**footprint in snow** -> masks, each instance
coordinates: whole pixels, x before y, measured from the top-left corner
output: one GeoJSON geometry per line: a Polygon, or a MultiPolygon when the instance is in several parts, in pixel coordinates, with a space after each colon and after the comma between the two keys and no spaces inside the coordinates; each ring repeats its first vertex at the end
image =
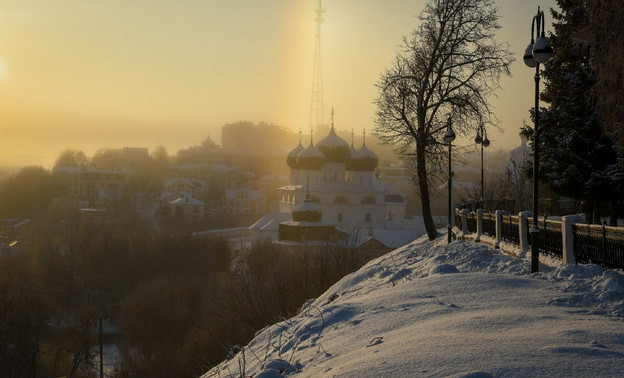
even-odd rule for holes
{"type": "Polygon", "coordinates": [[[376,337],[372,339],[367,346],[368,347],[369,347],[381,344],[383,341],[383,337],[376,337]]]}

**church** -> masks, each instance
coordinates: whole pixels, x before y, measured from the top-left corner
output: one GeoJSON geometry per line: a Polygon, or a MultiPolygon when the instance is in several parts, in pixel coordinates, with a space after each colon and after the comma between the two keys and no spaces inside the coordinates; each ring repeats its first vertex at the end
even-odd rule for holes
{"type": "MultiPolygon", "coordinates": [[[[311,131],[309,145],[305,148],[300,138],[299,143],[285,158],[290,171],[289,185],[278,188],[278,212],[266,215],[250,227],[252,239],[268,239],[277,243],[306,246],[312,243],[326,243],[336,239],[348,240],[352,235],[358,246],[368,243],[375,242],[391,249],[407,244],[424,233],[421,219],[407,219],[406,214],[406,198],[394,185],[379,179],[376,170],[379,160],[375,152],[367,147],[365,135],[361,147],[357,148],[336,134],[334,126],[334,112],[332,108],[331,128],[324,138],[315,143],[311,131]]],[[[321,35],[320,31],[323,9],[319,0],[316,12],[317,26],[310,124],[323,125],[322,119],[323,113],[321,65],[321,35]],[[311,122],[315,114],[316,122],[311,122]]]]}
{"type": "Polygon", "coordinates": [[[405,197],[393,185],[380,180],[375,175],[378,159],[377,155],[366,146],[365,139],[359,150],[337,135],[332,122],[329,134],[315,145],[311,139],[309,146],[305,148],[301,143],[287,155],[286,162],[290,168],[290,185],[278,188],[279,202],[279,212],[290,213],[309,194],[311,201],[317,204],[323,214],[323,222],[334,224],[344,231],[362,228],[386,228],[405,217],[405,197]]]}
{"type": "Polygon", "coordinates": [[[405,219],[405,196],[393,185],[378,179],[375,170],[378,164],[378,158],[374,151],[367,147],[365,137],[360,148],[356,148],[337,135],[332,121],[331,129],[325,137],[316,143],[311,139],[309,145],[305,148],[301,142],[287,155],[286,162],[290,169],[290,180],[289,185],[278,188],[279,204],[279,213],[268,214],[251,227],[255,239],[267,238],[281,242],[295,243],[320,241],[324,238],[328,239],[337,232],[345,234],[364,234],[363,239],[377,238],[387,240],[383,244],[395,248],[412,240],[417,236],[413,220],[405,219]],[[310,232],[310,219],[303,222],[298,220],[302,208],[314,208],[316,225],[325,232],[310,232]]]}

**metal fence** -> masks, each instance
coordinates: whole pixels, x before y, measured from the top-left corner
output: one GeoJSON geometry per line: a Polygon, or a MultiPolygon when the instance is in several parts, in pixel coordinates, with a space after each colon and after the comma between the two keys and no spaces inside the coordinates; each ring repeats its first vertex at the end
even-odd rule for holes
{"type": "Polygon", "coordinates": [[[561,258],[563,257],[562,228],[561,229],[562,224],[560,221],[546,220],[538,220],[538,226],[540,230],[540,252],[561,258]]]}
{"type": "Polygon", "coordinates": [[[520,245],[519,234],[519,217],[509,214],[507,215],[503,215],[502,218],[503,223],[502,226],[502,239],[507,242],[512,243],[516,245],[520,245]]]}
{"type": "Polygon", "coordinates": [[[474,213],[478,209],[483,209],[487,211],[491,211],[495,209],[500,210],[504,210],[511,213],[515,213],[515,201],[512,199],[504,199],[502,200],[495,200],[475,201],[469,202],[458,207],[458,209],[467,209],[474,213]]]}
{"type": "Polygon", "coordinates": [[[495,214],[487,212],[482,213],[482,220],[483,234],[494,237],[496,236],[496,218],[495,214]]]}
{"type": "MultiPolygon", "coordinates": [[[[624,227],[611,227],[604,225],[586,225],[577,223],[572,225],[573,251],[576,263],[593,263],[609,268],[624,268],[624,227]]],[[[538,219],[540,253],[563,258],[563,237],[562,222],[557,220],[538,219]]],[[[519,216],[506,214],[501,216],[502,240],[520,246],[520,230],[521,222],[519,216]]],[[[463,225],[461,221],[461,210],[457,210],[459,217],[456,224],[465,234],[477,233],[478,212],[470,212],[466,214],[467,225],[463,225]]],[[[482,212],[482,218],[483,234],[489,236],[496,237],[496,214],[488,212],[482,212]]],[[[529,229],[532,225],[532,218],[527,218],[525,234],[530,235],[529,229]]],[[[531,240],[530,236],[527,241],[530,246],[531,240]]]]}
{"type": "Polygon", "coordinates": [[[595,225],[586,225],[576,224],[572,226],[575,250],[575,257],[577,262],[584,263],[592,263],[611,268],[624,268],[624,230],[620,228],[595,225]]]}
{"type": "Polygon", "coordinates": [[[472,233],[477,232],[477,213],[475,212],[471,212],[467,214],[467,228],[466,233],[472,233]]]}

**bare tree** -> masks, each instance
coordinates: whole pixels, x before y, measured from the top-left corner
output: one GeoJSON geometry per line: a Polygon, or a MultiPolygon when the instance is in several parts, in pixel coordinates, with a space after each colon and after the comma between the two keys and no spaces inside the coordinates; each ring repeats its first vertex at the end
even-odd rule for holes
{"type": "Polygon", "coordinates": [[[430,194],[431,180],[444,172],[444,149],[442,138],[449,120],[453,122],[455,130],[461,135],[470,130],[474,131],[480,123],[496,124],[497,120],[491,111],[489,98],[499,87],[499,79],[502,73],[509,75],[509,66],[513,59],[506,45],[495,43],[494,32],[499,28],[497,11],[492,0],[430,0],[419,17],[420,25],[409,37],[405,37],[402,51],[398,54],[392,67],[383,73],[377,85],[380,92],[377,102],[376,134],[383,143],[394,145],[398,153],[415,167],[425,226],[430,239],[437,237],[430,206],[430,194]]]}
{"type": "Polygon", "coordinates": [[[56,166],[85,167],[90,163],[88,158],[82,150],[67,149],[62,152],[57,159],[55,163],[56,166]]]}

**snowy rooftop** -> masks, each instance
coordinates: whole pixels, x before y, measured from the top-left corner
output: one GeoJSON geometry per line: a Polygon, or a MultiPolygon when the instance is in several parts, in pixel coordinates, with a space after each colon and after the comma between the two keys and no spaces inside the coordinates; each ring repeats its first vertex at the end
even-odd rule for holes
{"type": "Polygon", "coordinates": [[[248,228],[251,230],[272,230],[277,231],[279,228],[279,223],[292,219],[290,213],[268,213],[264,215],[264,216],[248,228]]]}
{"type": "Polygon", "coordinates": [[[203,377],[278,377],[290,375],[305,377],[403,377],[414,376],[455,377],[556,377],[619,376],[624,359],[624,274],[620,271],[606,270],[595,265],[562,265],[545,257],[539,273],[530,274],[529,260],[515,258],[481,244],[457,240],[447,246],[444,235],[431,242],[425,237],[372,261],[358,271],[345,277],[318,298],[305,304],[297,316],[259,331],[251,342],[230,359],[206,373],[203,377]]]}

